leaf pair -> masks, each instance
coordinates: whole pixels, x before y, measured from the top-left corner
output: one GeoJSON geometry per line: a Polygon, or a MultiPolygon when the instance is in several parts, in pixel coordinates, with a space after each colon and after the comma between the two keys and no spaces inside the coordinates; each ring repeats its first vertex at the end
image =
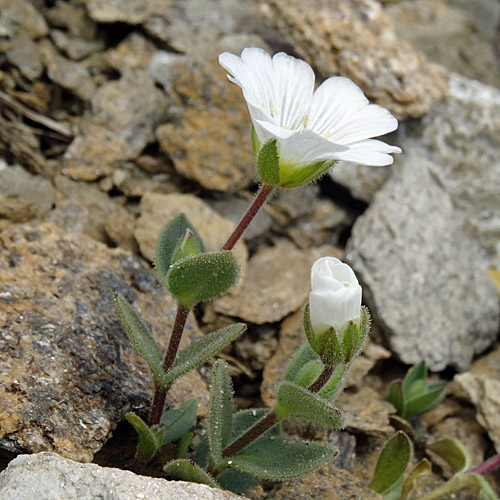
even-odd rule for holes
{"type": "Polygon", "coordinates": [[[136,458],[138,462],[144,464],[150,461],[158,451],[166,444],[176,441],[181,440],[180,444],[184,450],[187,447],[181,439],[188,434],[195,421],[199,398],[195,398],[185,402],[177,409],[170,409],[162,413],[160,424],[150,427],[138,416],[135,413],[131,412],[126,415],[127,420],[134,428],[139,436],[139,440],[136,453],[136,458]]]}
{"type": "Polygon", "coordinates": [[[150,332],[138,314],[123,296],[116,295],[114,302],[120,321],[125,332],[131,341],[146,361],[152,373],[155,384],[163,388],[168,388],[177,378],[202,364],[232,342],[246,330],[246,325],[241,323],[233,324],[211,333],[192,343],[185,349],[179,353],[171,369],[166,373],[163,368],[163,359],[159,348],[150,332]]]}
{"type": "Polygon", "coordinates": [[[239,278],[239,266],[233,254],[227,251],[215,252],[206,252],[203,242],[195,229],[184,214],[179,214],[165,226],[158,239],[156,247],[156,266],[160,280],[181,305],[189,309],[199,302],[213,299],[223,294],[236,284],[239,278]]]}
{"type": "Polygon", "coordinates": [[[426,385],[427,372],[426,363],[422,362],[411,368],[406,375],[403,381],[398,380],[393,382],[390,387],[385,399],[394,405],[399,416],[408,419],[426,413],[438,405],[444,398],[446,394],[446,383],[442,382],[426,385]]]}

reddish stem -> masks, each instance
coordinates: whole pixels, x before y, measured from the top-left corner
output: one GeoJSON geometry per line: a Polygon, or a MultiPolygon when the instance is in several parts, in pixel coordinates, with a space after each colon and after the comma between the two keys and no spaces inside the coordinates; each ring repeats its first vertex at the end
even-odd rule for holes
{"type": "Polygon", "coordinates": [[[477,474],[483,476],[496,469],[500,467],[500,454],[489,459],[478,466],[470,470],[469,472],[477,474]]]}
{"type": "MultiPolygon", "coordinates": [[[[177,312],[167,351],[163,364],[163,368],[166,373],[172,366],[179,348],[180,343],[189,312],[189,309],[180,304],[178,304],[177,312]]],[[[155,389],[153,402],[150,416],[148,424],[150,427],[159,423],[161,418],[166,397],[167,389],[155,385],[155,389]]]]}
{"type": "MultiPolygon", "coordinates": [[[[235,441],[228,446],[223,450],[222,455],[225,458],[234,455],[242,450],[252,442],[277,423],[278,419],[276,413],[272,410],[249,429],[235,441]]],[[[333,373],[334,367],[331,365],[326,365],[323,371],[318,378],[308,389],[310,392],[316,393],[327,383],[333,373]]]]}
{"type": "Polygon", "coordinates": [[[243,233],[265,202],[273,190],[274,188],[271,186],[263,184],[253,202],[240,221],[238,225],[222,248],[223,251],[232,250],[234,246],[240,238],[243,233]]]}

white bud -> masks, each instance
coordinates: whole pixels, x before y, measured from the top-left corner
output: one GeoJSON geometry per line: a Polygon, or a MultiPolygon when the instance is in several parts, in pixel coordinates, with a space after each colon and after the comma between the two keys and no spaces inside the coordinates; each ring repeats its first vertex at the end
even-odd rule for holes
{"type": "Polygon", "coordinates": [[[353,271],[348,265],[333,257],[324,257],[315,262],[311,270],[311,291],[309,295],[309,305],[311,325],[314,333],[320,334],[332,326],[339,336],[343,333],[347,325],[351,321],[359,325],[361,313],[361,303],[362,289],[353,271]]]}

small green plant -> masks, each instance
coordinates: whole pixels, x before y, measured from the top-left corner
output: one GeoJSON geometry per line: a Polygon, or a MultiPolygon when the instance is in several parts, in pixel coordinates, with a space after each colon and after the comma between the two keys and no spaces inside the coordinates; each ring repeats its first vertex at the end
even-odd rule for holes
{"type": "Polygon", "coordinates": [[[393,381],[385,397],[396,409],[397,415],[403,418],[408,419],[421,415],[435,408],[444,398],[446,394],[446,382],[439,382],[431,384],[426,384],[427,374],[427,367],[423,361],[409,370],[403,380],[399,380],[393,381]]]}
{"type": "Polygon", "coordinates": [[[283,53],[270,57],[263,49],[251,48],[243,51],[240,57],[227,53],[221,54],[219,61],[230,74],[229,79],[241,87],[252,119],[252,145],[261,187],[250,207],[220,250],[207,250],[194,225],[181,213],[166,225],[157,242],[155,262],[159,280],[177,301],[177,312],[166,353],[162,353],[146,323],[123,296],[116,295],[115,306],[124,331],[146,361],[152,374],[154,389],[152,408],[147,423],[134,413],[128,413],[127,419],[137,432],[139,439],[136,455],[136,469],[141,469],[167,445],[173,450],[164,470],[173,478],[199,482],[241,492],[260,479],[283,480],[311,471],[338,455],[334,445],[285,437],[280,424],[289,418],[299,418],[334,429],[344,428],[344,418],[334,403],[343,388],[353,361],[360,352],[370,327],[369,311],[361,305],[361,288],[352,269],[332,256],[319,259],[311,269],[311,293],[303,314],[303,325],[307,340],[291,362],[278,388],[276,406],[268,409],[253,409],[235,412],[233,406],[233,387],[225,361],[215,360],[212,365],[211,394],[207,434],[196,449],[192,451],[193,435],[190,431],[196,417],[197,400],[187,401],[178,408],[165,409],[169,389],[179,377],[208,361],[245,331],[247,325],[236,323],[208,334],[178,352],[188,315],[196,305],[224,295],[239,280],[239,266],[231,250],[274,190],[293,188],[315,180],[340,160],[376,165],[392,164],[391,154],[402,150],[371,138],[396,130],[398,121],[381,106],[370,104],[356,85],[344,77],[329,78],[314,92],[314,73],[308,64],[283,53]]]}
{"type": "Polygon", "coordinates": [[[500,454],[474,469],[473,470],[471,456],[462,444],[454,439],[447,439],[436,442],[427,447],[427,451],[430,457],[436,456],[445,461],[453,469],[453,476],[447,481],[441,484],[431,491],[417,496],[415,489],[415,482],[417,478],[431,472],[430,462],[425,458],[412,467],[409,472],[404,475],[413,457],[411,440],[404,432],[400,431],[386,443],[378,459],[373,479],[368,486],[373,490],[381,494],[385,500],[437,500],[446,497],[464,489],[477,490],[480,500],[500,500],[483,475],[500,466],[500,454]]]}

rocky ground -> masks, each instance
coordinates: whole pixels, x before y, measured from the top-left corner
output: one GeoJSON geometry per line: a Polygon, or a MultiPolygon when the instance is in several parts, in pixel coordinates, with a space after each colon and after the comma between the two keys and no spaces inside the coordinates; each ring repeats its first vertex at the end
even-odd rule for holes
{"type": "MultiPolygon", "coordinates": [[[[337,443],[341,457],[317,472],[285,484],[263,483],[247,493],[250,498],[381,499],[366,487],[383,443],[405,423],[394,417],[394,408],[382,399],[389,382],[423,359],[438,378],[448,381],[447,400],[408,429],[418,438],[417,455],[422,454],[422,443],[455,436],[468,447],[476,464],[500,451],[500,365],[498,284],[500,277],[500,3],[496,0],[346,0],[0,0],[0,452],[3,468],[19,454],[40,454],[18,457],[0,478],[0,498],[33,498],[33,478],[39,485],[54,484],[54,477],[64,478],[75,498],[99,498],[101,489],[112,483],[121,498],[234,498],[227,494],[180,483],[171,484],[85,463],[124,468],[133,454],[134,434],[123,418],[127,410],[146,415],[150,402],[150,379],[145,364],[124,337],[112,306],[113,291],[121,292],[147,318],[159,343],[165,347],[174,316],[173,300],[159,286],[151,266],[156,236],[168,219],[182,211],[197,225],[209,248],[217,249],[245,210],[257,187],[249,137],[250,121],[240,89],[228,82],[217,62],[218,53],[253,46],[290,53],[309,61],[319,78],[342,74],[354,80],[371,100],[386,107],[401,120],[399,129],[387,141],[404,149],[393,166],[378,168],[341,164],[319,183],[278,194],[258,217],[235,250],[242,269],[242,281],[229,295],[198,308],[189,320],[184,343],[237,319],[249,323],[249,331],[223,355],[232,369],[239,408],[273,404],[276,384],[301,338],[300,309],[308,297],[310,264],[325,254],[344,258],[352,265],[364,287],[364,299],[375,317],[371,339],[357,363],[338,406],[347,413],[348,429],[338,434],[296,424],[288,431],[337,443]]],[[[180,379],[170,392],[173,405],[199,395],[199,417],[207,414],[209,365],[180,379]]],[[[500,491],[500,474],[487,477],[500,491]]],[[[433,481],[444,479],[438,468],[433,481]]]]}

